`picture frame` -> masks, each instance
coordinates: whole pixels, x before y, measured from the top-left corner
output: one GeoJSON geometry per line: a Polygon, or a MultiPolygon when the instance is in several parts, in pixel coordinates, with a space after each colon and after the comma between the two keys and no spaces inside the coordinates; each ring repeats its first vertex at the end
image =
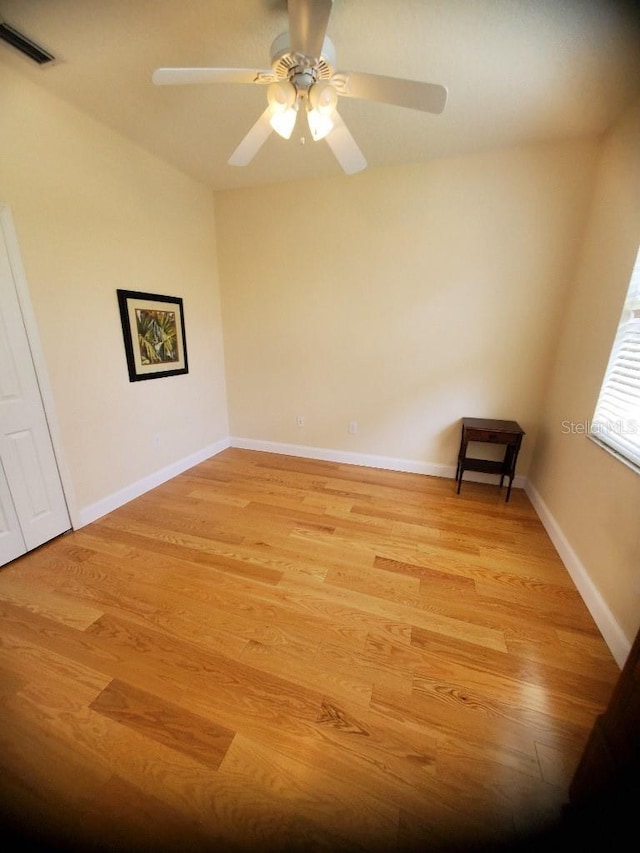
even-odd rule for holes
{"type": "Polygon", "coordinates": [[[117,293],[129,378],[130,382],[154,379],[188,373],[188,365],[183,302],[183,298],[122,289],[118,289],[117,293]]]}

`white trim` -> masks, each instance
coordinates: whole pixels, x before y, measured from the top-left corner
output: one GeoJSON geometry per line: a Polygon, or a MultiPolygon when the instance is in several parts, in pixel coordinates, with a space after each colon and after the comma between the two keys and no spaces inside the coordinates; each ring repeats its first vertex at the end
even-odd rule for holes
{"type": "Polygon", "coordinates": [[[77,502],[72,478],[64,454],[60,430],[55,408],[53,393],[49,378],[35,315],[31,301],[28,283],[22,261],[17,234],[9,205],[0,201],[0,227],[4,235],[9,261],[36,375],[50,436],[71,523],[74,529],[78,521],[77,502]]]}
{"type": "MultiPolygon", "coordinates": [[[[382,456],[330,449],[236,437],[231,437],[230,441],[231,447],[254,450],[331,462],[353,465],[454,479],[457,467],[408,459],[382,456]]],[[[464,481],[497,484],[496,476],[473,472],[466,472],[464,481]]],[[[525,488],[525,477],[516,476],[513,483],[513,488],[525,488]]]]}
{"type": "Polygon", "coordinates": [[[640,250],[639,246],[632,270],[627,294],[621,312],[617,329],[589,431],[602,446],[613,451],[614,456],[630,465],[636,472],[640,471],[640,425],[637,416],[640,405],[640,298],[640,250]]]}
{"type": "Polygon", "coordinates": [[[92,504],[81,509],[78,516],[78,523],[73,525],[75,530],[92,522],[167,481],[222,451],[230,446],[229,439],[223,439],[165,467],[92,504]]]}
{"type": "Polygon", "coordinates": [[[622,668],[630,651],[632,643],[624,634],[589,575],[587,570],[549,509],[533,485],[528,480],[525,490],[557,551],[618,665],[622,668]]]}

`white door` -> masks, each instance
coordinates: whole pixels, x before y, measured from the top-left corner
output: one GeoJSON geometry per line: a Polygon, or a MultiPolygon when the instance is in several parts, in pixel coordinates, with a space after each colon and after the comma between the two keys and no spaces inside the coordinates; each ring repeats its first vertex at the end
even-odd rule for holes
{"type": "Polygon", "coordinates": [[[71,525],[24,323],[19,302],[4,229],[0,227],[0,515],[0,565],[66,531],[71,525]]]}
{"type": "Polygon", "coordinates": [[[15,510],[3,467],[0,463],[0,566],[4,565],[27,551],[26,544],[23,537],[15,510]]]}

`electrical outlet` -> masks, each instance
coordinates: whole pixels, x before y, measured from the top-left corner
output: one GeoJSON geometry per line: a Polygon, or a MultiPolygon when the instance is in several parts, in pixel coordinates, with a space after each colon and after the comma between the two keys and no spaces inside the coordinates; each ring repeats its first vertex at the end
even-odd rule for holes
{"type": "Polygon", "coordinates": [[[349,424],[348,429],[349,433],[354,435],[357,434],[358,428],[357,422],[352,420],[349,424]]]}
{"type": "Polygon", "coordinates": [[[158,434],[154,434],[152,439],[152,443],[154,448],[159,448],[160,446],[160,435],[158,434]]]}
{"type": "Polygon", "coordinates": [[[298,415],[296,419],[296,424],[298,428],[300,428],[304,427],[304,416],[300,415],[298,415]]]}

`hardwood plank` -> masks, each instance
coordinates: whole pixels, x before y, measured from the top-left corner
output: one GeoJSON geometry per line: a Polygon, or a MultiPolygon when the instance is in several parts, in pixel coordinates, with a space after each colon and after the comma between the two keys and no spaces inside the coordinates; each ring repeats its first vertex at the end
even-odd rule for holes
{"type": "Polygon", "coordinates": [[[176,705],[118,679],[113,679],[89,705],[92,710],[139,732],[156,741],[184,753],[217,770],[235,736],[234,732],[176,705]]]}
{"type": "Polygon", "coordinates": [[[414,605],[419,601],[420,591],[419,581],[414,578],[398,576],[390,578],[384,573],[372,567],[365,569],[353,566],[344,568],[331,566],[323,579],[326,585],[342,587],[354,592],[362,592],[379,598],[406,604],[414,605]]]}
{"type": "Polygon", "coordinates": [[[468,685],[476,681],[487,686],[494,685],[494,679],[509,679],[511,683],[519,685],[523,692],[518,698],[518,707],[529,707],[527,689],[539,683],[541,673],[544,677],[545,690],[538,692],[543,702],[552,701],[555,694],[576,700],[586,707],[601,707],[610,691],[610,678],[597,678],[568,671],[552,657],[548,657],[544,663],[508,652],[490,649],[479,650],[461,638],[444,642],[440,636],[414,629],[412,633],[412,646],[421,652],[419,663],[414,660],[412,672],[417,675],[436,673],[440,667],[462,667],[465,671],[463,679],[468,685]]]}
{"type": "MultiPolygon", "coordinates": [[[[125,791],[132,785],[144,799],[157,799],[183,818],[185,826],[195,826],[197,838],[203,836],[208,840],[210,850],[214,839],[224,849],[251,849],[248,842],[263,843],[278,835],[288,816],[266,793],[257,798],[248,784],[246,799],[244,789],[220,779],[214,771],[191,758],[87,708],[80,708],[61,717],[51,710],[42,715],[32,704],[24,703],[20,710],[23,721],[48,726],[57,742],[76,755],[83,766],[91,766],[105,778],[118,774],[126,782],[125,791]]],[[[86,806],[82,796],[93,792],[93,798],[97,796],[96,788],[81,786],[82,777],[75,774],[59,760],[59,765],[70,790],[75,791],[75,800],[65,796],[55,775],[49,780],[48,803],[64,810],[65,820],[56,824],[65,851],[70,842],[75,844],[75,826],[84,819],[86,806]]],[[[190,849],[191,836],[187,835],[174,850],[190,849]]],[[[129,809],[121,805],[111,818],[127,815],[129,809]]],[[[100,839],[91,838],[94,845],[100,839]]]]}
{"type": "Polygon", "coordinates": [[[3,582],[0,586],[0,601],[4,601],[18,605],[66,624],[81,629],[88,626],[103,614],[100,610],[82,603],[70,601],[50,590],[34,588],[25,581],[8,577],[3,578],[3,582]]]}
{"type": "MultiPolygon", "coordinates": [[[[252,579],[252,566],[269,568],[277,573],[283,572],[309,574],[323,577],[326,573],[326,566],[317,567],[306,560],[303,564],[298,553],[291,551],[287,552],[284,548],[272,548],[262,540],[269,537],[255,537],[256,531],[253,527],[251,532],[258,542],[247,541],[248,537],[239,533],[229,542],[229,538],[207,540],[206,553],[186,547],[173,548],[160,539],[154,539],[152,527],[120,523],[113,526],[113,536],[117,536],[120,541],[128,543],[135,551],[158,556],[159,561],[169,559],[181,562],[185,561],[208,568],[216,569],[219,558],[240,561],[244,566],[244,570],[233,574],[243,574],[252,579]]],[[[108,519],[101,522],[104,527],[112,527],[112,522],[108,519]]],[[[282,536],[276,536],[279,543],[282,536]]]]}
{"type": "Polygon", "coordinates": [[[9,697],[19,690],[26,682],[26,675],[22,672],[20,667],[16,668],[12,661],[5,663],[0,659],[0,702],[9,697]]]}
{"type": "Polygon", "coordinates": [[[379,599],[375,596],[362,593],[354,593],[347,589],[323,586],[315,595],[316,587],[320,586],[310,580],[302,590],[297,579],[284,578],[278,588],[291,590],[290,597],[303,603],[308,609],[336,614],[340,612],[340,618],[350,618],[362,623],[371,630],[376,628],[389,629],[391,633],[399,633],[393,626],[404,626],[417,627],[454,637],[463,637],[471,642],[491,648],[506,650],[503,632],[425,610],[409,607],[403,604],[379,599]]]}
{"type": "Polygon", "coordinates": [[[155,795],[147,793],[114,773],[107,781],[90,795],[83,797],[81,805],[82,823],[74,828],[74,834],[78,835],[77,849],[93,850],[98,839],[102,849],[138,853],[152,850],[156,853],[183,849],[195,853],[207,853],[213,849],[223,849],[232,853],[241,849],[231,845],[229,839],[209,834],[201,822],[194,816],[185,815],[155,795]],[[112,819],[115,813],[117,820],[112,819]]]}
{"type": "Polygon", "coordinates": [[[457,767],[477,761],[515,769],[524,776],[533,776],[540,779],[540,772],[533,734],[524,725],[517,722],[475,713],[462,703],[450,703],[424,695],[413,693],[410,697],[383,687],[374,687],[371,708],[390,720],[411,730],[423,732],[437,741],[438,756],[445,747],[458,753],[457,767]]]}
{"type": "Polygon", "coordinates": [[[240,735],[235,739],[220,768],[220,776],[251,778],[255,784],[269,792],[275,791],[288,804],[292,811],[310,821],[326,828],[336,836],[354,840],[366,847],[377,845],[389,848],[395,846],[398,817],[397,809],[362,790],[356,789],[328,771],[324,769],[322,751],[316,751],[297,758],[287,757],[257,741],[240,735]],[[312,776],[313,788],[309,790],[308,781],[312,776]]]}
{"type": "Polygon", "coordinates": [[[0,660],[6,668],[12,669],[15,676],[23,678],[31,685],[50,686],[72,683],[76,694],[80,692],[84,695],[95,696],[106,684],[104,674],[98,669],[72,659],[65,653],[55,651],[42,643],[40,637],[26,639],[17,632],[13,632],[9,626],[4,625],[0,642],[0,660]]]}
{"type": "Polygon", "coordinates": [[[291,655],[290,644],[285,647],[251,641],[243,651],[242,660],[261,672],[283,676],[298,686],[328,693],[342,700],[347,700],[359,705],[367,706],[371,698],[372,682],[359,673],[326,667],[318,660],[315,651],[306,661],[304,657],[291,655]]]}

